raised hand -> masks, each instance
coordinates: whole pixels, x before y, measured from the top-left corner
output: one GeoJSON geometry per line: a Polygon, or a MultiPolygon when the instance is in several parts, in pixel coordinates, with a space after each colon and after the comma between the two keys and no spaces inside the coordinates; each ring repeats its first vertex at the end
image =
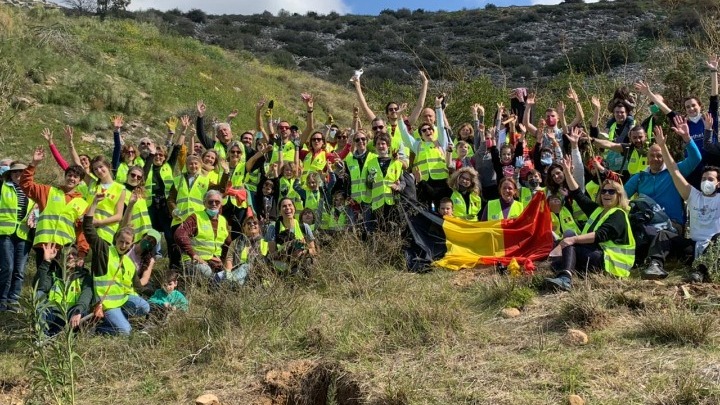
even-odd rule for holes
{"type": "Polygon", "coordinates": [[[234,108],[228,115],[227,118],[228,120],[232,120],[232,119],[236,118],[239,112],[238,109],[234,108]]]}
{"type": "Polygon", "coordinates": [[[34,151],[32,158],[33,163],[34,165],[40,162],[44,159],[45,155],[45,154],[44,150],[42,146],[38,146],[34,151]]]}
{"type": "Polygon", "coordinates": [[[124,119],[123,115],[117,115],[111,117],[111,122],[112,122],[115,129],[115,130],[119,130],[123,126],[124,120],[122,119],[124,119]]]}
{"type": "Polygon", "coordinates": [[[567,98],[571,100],[576,103],[579,102],[579,99],[577,94],[573,88],[571,84],[570,85],[567,92],[567,98]]]}
{"type": "Polygon", "coordinates": [[[518,122],[517,127],[521,135],[524,137],[527,131],[526,127],[521,123],[519,123],[518,122]]]}
{"type": "Polygon", "coordinates": [[[197,109],[198,115],[199,117],[203,117],[206,111],[206,106],[202,99],[197,102],[197,109]]]}
{"type": "Polygon", "coordinates": [[[564,157],[560,162],[567,174],[568,173],[572,173],[573,166],[572,165],[572,160],[570,156],[569,155],[565,155],[564,157]]]}
{"type": "Polygon", "coordinates": [[[220,165],[225,173],[229,173],[230,171],[230,169],[228,161],[224,159],[221,159],[220,161],[220,165]]]}
{"type": "Polygon", "coordinates": [[[574,127],[569,134],[565,134],[568,138],[572,145],[577,145],[582,134],[582,130],[578,127],[574,127]]]}
{"type": "Polygon", "coordinates": [[[712,71],[717,71],[718,69],[718,59],[717,55],[712,55],[711,58],[710,56],[706,62],[706,64],[710,69],[712,71]]]}
{"type": "Polygon", "coordinates": [[[651,91],[649,85],[643,81],[639,81],[633,84],[633,86],[635,90],[647,96],[651,93],[651,91]]]}
{"type": "Polygon", "coordinates": [[[57,244],[53,243],[42,243],[41,246],[43,253],[43,260],[47,262],[49,262],[57,257],[58,252],[58,248],[57,244]]]}
{"type": "Polygon", "coordinates": [[[265,98],[263,96],[256,104],[256,109],[257,111],[261,110],[264,106],[266,102],[265,98]]]}
{"type": "Polygon", "coordinates": [[[178,118],[174,116],[171,116],[165,123],[165,124],[168,129],[168,131],[174,133],[177,127],[178,122],[178,118]]]}
{"type": "Polygon", "coordinates": [[[713,128],[713,118],[710,112],[704,112],[703,115],[704,129],[707,130],[712,130],[713,128]]]}
{"type": "Polygon", "coordinates": [[[526,98],[525,102],[527,106],[531,106],[535,104],[535,100],[536,96],[535,93],[529,93],[526,98]]]}
{"type": "Polygon", "coordinates": [[[422,83],[426,85],[429,81],[427,75],[421,70],[419,70],[419,75],[422,83]]]}
{"type": "Polygon", "coordinates": [[[600,108],[600,101],[598,97],[594,96],[591,99],[591,103],[592,107],[596,110],[599,110],[600,108]]]}
{"type": "Polygon", "coordinates": [[[559,101],[556,107],[557,112],[559,116],[560,116],[564,115],[565,111],[565,105],[563,101],[559,101]]]}
{"type": "Polygon", "coordinates": [[[653,138],[654,136],[656,142],[661,148],[665,148],[666,146],[666,138],[662,130],[662,126],[655,126],[653,129],[653,138]]]}
{"type": "Polygon", "coordinates": [[[399,107],[397,113],[400,114],[408,108],[408,104],[406,103],[402,103],[399,107]]]}
{"type": "Polygon", "coordinates": [[[445,97],[443,93],[435,98],[435,108],[440,108],[442,107],[442,103],[445,97]]]}
{"type": "Polygon", "coordinates": [[[135,191],[134,189],[130,196],[129,204],[134,204],[138,201],[139,197],[139,192],[137,188],[135,191]]]}
{"type": "Polygon", "coordinates": [[[687,143],[690,139],[690,131],[686,119],[679,115],[676,115],[673,119],[673,126],[671,127],[672,131],[681,136],[687,143]]]}
{"type": "Polygon", "coordinates": [[[183,115],[180,120],[181,123],[185,132],[190,125],[190,117],[187,115],[183,115]]]}
{"type": "Polygon", "coordinates": [[[65,126],[64,131],[65,136],[68,141],[68,142],[72,144],[73,142],[74,133],[72,127],[68,126],[65,126]]]}
{"type": "Polygon", "coordinates": [[[49,128],[44,128],[41,133],[44,139],[45,138],[49,145],[53,143],[53,135],[49,128]]]}

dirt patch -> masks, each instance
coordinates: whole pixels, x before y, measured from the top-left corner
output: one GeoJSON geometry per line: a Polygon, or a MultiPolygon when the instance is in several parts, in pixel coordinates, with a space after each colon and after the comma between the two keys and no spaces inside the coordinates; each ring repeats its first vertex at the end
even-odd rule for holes
{"type": "Polygon", "coordinates": [[[354,405],[363,403],[360,385],[347,373],[343,371],[339,365],[326,362],[310,360],[299,360],[291,362],[280,368],[274,368],[266,371],[261,383],[261,388],[264,392],[263,398],[256,403],[263,404],[318,405],[334,403],[354,405]]]}
{"type": "Polygon", "coordinates": [[[15,405],[22,405],[25,403],[25,399],[29,391],[29,389],[26,383],[17,381],[10,381],[0,380],[0,404],[15,405]]]}

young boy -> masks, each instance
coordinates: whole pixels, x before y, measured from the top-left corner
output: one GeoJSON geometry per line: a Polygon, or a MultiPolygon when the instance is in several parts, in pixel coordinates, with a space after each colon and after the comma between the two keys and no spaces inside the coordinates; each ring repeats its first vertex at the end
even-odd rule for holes
{"type": "Polygon", "coordinates": [[[179,309],[186,311],[188,310],[188,302],[184,295],[179,291],[176,290],[177,287],[179,274],[172,271],[167,274],[161,289],[156,290],[152,297],[147,301],[151,304],[152,310],[159,310],[172,311],[179,309]]]}
{"type": "Polygon", "coordinates": [[[441,216],[445,217],[446,216],[452,217],[453,215],[453,203],[451,199],[446,197],[442,199],[441,200],[439,206],[438,212],[441,216]]]}

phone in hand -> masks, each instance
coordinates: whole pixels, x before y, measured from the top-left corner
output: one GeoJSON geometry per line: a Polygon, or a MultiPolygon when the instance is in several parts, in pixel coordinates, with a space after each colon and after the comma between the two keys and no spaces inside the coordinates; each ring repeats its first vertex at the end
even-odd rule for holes
{"type": "Polygon", "coordinates": [[[273,109],[274,107],[274,100],[270,100],[268,104],[268,109],[273,109]]]}

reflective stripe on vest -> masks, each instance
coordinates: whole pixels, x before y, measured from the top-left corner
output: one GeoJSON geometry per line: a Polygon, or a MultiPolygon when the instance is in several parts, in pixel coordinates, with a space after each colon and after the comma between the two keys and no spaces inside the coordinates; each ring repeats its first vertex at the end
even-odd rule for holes
{"type": "Polygon", "coordinates": [[[0,189],[0,235],[11,235],[16,234],[17,237],[23,240],[27,240],[30,229],[26,223],[35,206],[34,201],[29,198],[27,199],[28,203],[25,216],[19,223],[17,219],[19,209],[17,195],[15,188],[7,183],[3,183],[0,189]]]}
{"type": "MultiPolygon", "coordinates": [[[[238,264],[243,264],[248,263],[249,250],[250,248],[249,246],[245,246],[241,252],[240,259],[240,263],[238,264]]],[[[261,238],[260,243],[260,251],[259,253],[263,256],[267,256],[269,248],[267,247],[269,246],[268,242],[261,238]]]]}
{"type": "Polygon", "coordinates": [[[633,148],[627,167],[628,172],[632,175],[637,173],[647,168],[647,154],[640,154],[637,149],[633,148]]]}
{"type": "Polygon", "coordinates": [[[105,275],[94,277],[94,290],[96,298],[102,300],[103,309],[112,309],[121,307],[128,299],[129,295],[134,292],[132,283],[136,270],[135,264],[126,254],[121,257],[114,246],[110,246],[108,250],[108,256],[107,271],[105,275]]]}
{"type": "Polygon", "coordinates": [[[400,161],[393,159],[388,166],[385,176],[383,176],[377,155],[368,158],[365,164],[362,177],[368,180],[368,184],[372,180],[371,196],[370,201],[372,209],[376,210],[380,208],[384,205],[395,205],[395,196],[393,190],[389,187],[399,179],[402,173],[402,164],[400,161]]]}
{"type": "Polygon", "coordinates": [[[75,228],[75,223],[82,217],[88,205],[86,201],[79,197],[73,198],[70,202],[66,202],[66,197],[64,192],[54,187],[51,187],[44,210],[40,213],[37,224],[35,238],[33,242],[36,245],[42,243],[54,243],[64,246],[75,242],[76,237],[75,228]]]}
{"type": "Polygon", "coordinates": [[[139,198],[134,205],[131,215],[131,225],[134,230],[134,243],[139,242],[146,233],[153,228],[149,215],[146,200],[142,198],[139,198]]]}
{"type": "Polygon", "coordinates": [[[487,210],[488,214],[487,216],[488,220],[493,220],[508,219],[517,218],[522,213],[523,209],[523,204],[517,201],[513,201],[508,212],[508,216],[504,217],[501,204],[499,199],[488,201],[487,210]]]}
{"type": "MultiPolygon", "coordinates": [[[[197,224],[197,235],[191,239],[191,244],[195,253],[204,260],[208,260],[214,257],[220,257],[222,253],[222,248],[229,234],[226,219],[221,215],[217,216],[218,223],[217,226],[217,231],[214,231],[210,217],[204,211],[195,213],[197,224]]],[[[183,254],[184,260],[190,260],[189,256],[183,254]]]]}
{"type": "MultiPolygon", "coordinates": [[[[169,194],[171,188],[173,184],[173,173],[172,169],[169,164],[165,163],[160,167],[159,173],[163,182],[165,195],[166,199],[169,194]]],[[[151,200],[153,196],[152,192],[153,186],[154,176],[152,167],[146,180],[146,199],[151,200]]]]}
{"type": "Polygon", "coordinates": [[[618,277],[629,277],[635,258],[635,241],[629,221],[627,213],[623,210],[617,207],[609,209],[604,215],[603,210],[599,206],[591,215],[583,230],[583,235],[595,230],[602,225],[609,216],[618,210],[622,212],[626,223],[627,231],[629,240],[627,245],[619,245],[611,241],[601,242],[600,245],[604,253],[604,263],[605,271],[618,277]]]}
{"type": "Polygon", "coordinates": [[[209,180],[207,176],[202,174],[198,174],[193,182],[192,187],[188,188],[188,182],[183,174],[175,177],[174,184],[177,192],[176,203],[176,208],[178,211],[178,218],[173,217],[172,226],[178,225],[194,213],[200,212],[204,211],[204,205],[203,200],[209,187],[209,180]]]}
{"type": "Polygon", "coordinates": [[[54,282],[48,294],[48,301],[60,308],[70,308],[76,304],[81,292],[82,287],[81,284],[81,278],[76,278],[69,283],[66,289],[64,280],[60,278],[54,277],[54,282]]]}
{"type": "Polygon", "coordinates": [[[428,181],[428,179],[439,180],[448,178],[448,168],[447,168],[444,154],[436,147],[434,142],[422,142],[415,160],[415,165],[421,170],[422,180],[428,181]]]}
{"type": "Polygon", "coordinates": [[[470,193],[469,198],[469,207],[466,207],[465,200],[460,192],[454,191],[450,197],[453,203],[453,216],[469,221],[477,221],[478,213],[480,212],[482,204],[482,200],[480,196],[474,193],[470,193]]]}
{"type": "MultiPolygon", "coordinates": [[[[345,159],[345,163],[350,175],[350,197],[357,202],[369,203],[371,198],[370,194],[367,189],[366,182],[366,178],[363,177],[359,162],[351,152],[345,159]]],[[[377,158],[377,155],[371,152],[367,152],[367,154],[365,162],[372,158],[377,158]]]]}
{"type": "Polygon", "coordinates": [[[576,235],[580,235],[580,230],[571,213],[567,208],[568,207],[563,206],[559,214],[552,213],[551,215],[553,230],[557,236],[562,237],[565,231],[570,230],[574,231],[576,235]]]}
{"type": "MultiPolygon", "coordinates": [[[[119,201],[125,189],[123,185],[117,182],[113,182],[107,189],[97,184],[90,185],[94,195],[102,189],[104,190],[105,198],[98,205],[95,211],[94,219],[107,219],[115,214],[116,205],[119,201]]],[[[119,226],[119,221],[112,224],[107,224],[97,227],[97,235],[107,242],[112,244],[113,237],[119,226]]],[[[86,201],[89,205],[92,201],[92,200],[86,201]]]]}

